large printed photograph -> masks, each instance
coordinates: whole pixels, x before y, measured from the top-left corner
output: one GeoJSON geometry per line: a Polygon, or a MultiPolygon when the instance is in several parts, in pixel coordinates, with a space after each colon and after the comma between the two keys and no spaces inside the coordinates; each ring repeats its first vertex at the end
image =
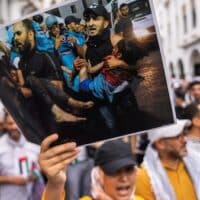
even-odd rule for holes
{"type": "Polygon", "coordinates": [[[58,143],[69,141],[76,141],[79,146],[103,140],[139,132],[158,127],[167,125],[174,122],[174,117],[163,63],[152,11],[148,0],[105,0],[101,1],[79,0],[71,0],[63,4],[20,20],[1,28],[0,33],[0,97],[7,109],[17,122],[20,128],[28,140],[39,144],[46,136],[56,132],[60,135],[58,143]]]}

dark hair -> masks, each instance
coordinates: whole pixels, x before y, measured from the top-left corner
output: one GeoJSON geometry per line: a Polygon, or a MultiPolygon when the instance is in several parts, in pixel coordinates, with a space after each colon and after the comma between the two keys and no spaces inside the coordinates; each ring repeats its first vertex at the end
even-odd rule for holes
{"type": "Polygon", "coordinates": [[[193,86],[198,85],[200,84],[200,81],[196,80],[194,81],[190,83],[189,82],[188,89],[189,91],[193,86]]]}
{"type": "Polygon", "coordinates": [[[34,33],[34,29],[32,25],[32,21],[28,19],[23,19],[25,20],[22,20],[23,25],[26,27],[27,31],[33,31],[34,33]]]}
{"type": "Polygon", "coordinates": [[[128,6],[128,7],[130,6],[126,3],[122,3],[120,6],[120,11],[123,7],[128,6]]]}
{"type": "Polygon", "coordinates": [[[121,39],[117,44],[118,49],[119,51],[122,55],[122,59],[129,65],[135,65],[139,59],[140,59],[147,55],[147,54],[144,49],[139,46],[136,41],[124,39],[121,39]]]}
{"type": "Polygon", "coordinates": [[[185,91],[180,87],[178,88],[176,88],[174,92],[175,92],[175,96],[178,98],[180,98],[184,100],[185,98],[185,91]]]}
{"type": "Polygon", "coordinates": [[[43,16],[39,14],[34,16],[33,15],[33,20],[38,23],[41,24],[43,21],[43,16]]]}
{"type": "Polygon", "coordinates": [[[190,104],[186,107],[185,108],[183,113],[183,117],[184,119],[188,119],[192,120],[195,116],[200,115],[200,113],[199,104],[197,103],[192,103],[190,104]]]}

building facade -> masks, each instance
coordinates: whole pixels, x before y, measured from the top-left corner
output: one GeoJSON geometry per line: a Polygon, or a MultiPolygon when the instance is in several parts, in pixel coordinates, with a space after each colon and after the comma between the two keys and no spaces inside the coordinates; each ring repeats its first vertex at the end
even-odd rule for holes
{"type": "Polygon", "coordinates": [[[64,1],[65,0],[0,0],[0,24],[6,23],[19,18],[22,16],[23,16],[38,10],[38,9],[42,9],[47,8],[53,4],[56,3],[60,3],[64,1]]]}
{"type": "Polygon", "coordinates": [[[166,63],[166,67],[168,67],[172,77],[180,78],[184,78],[190,80],[195,76],[200,76],[200,11],[200,0],[152,0],[155,6],[155,10],[157,21],[158,21],[161,41],[164,52],[164,55],[166,63]]]}

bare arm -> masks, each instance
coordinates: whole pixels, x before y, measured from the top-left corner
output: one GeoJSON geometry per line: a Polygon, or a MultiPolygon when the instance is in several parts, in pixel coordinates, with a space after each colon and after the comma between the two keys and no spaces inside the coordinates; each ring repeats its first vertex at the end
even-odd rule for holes
{"type": "Polygon", "coordinates": [[[22,185],[26,185],[28,181],[28,178],[25,178],[21,176],[0,176],[0,184],[7,184],[22,185]]]}
{"type": "Polygon", "coordinates": [[[120,68],[128,70],[131,70],[128,64],[122,60],[115,57],[111,55],[109,56],[108,56],[106,61],[105,63],[106,67],[110,68],[111,69],[120,68]]]}
{"type": "Polygon", "coordinates": [[[89,64],[88,69],[88,73],[93,74],[99,72],[104,66],[104,61],[102,61],[102,62],[94,66],[91,66],[91,64],[89,64]]]}
{"type": "Polygon", "coordinates": [[[77,45],[75,45],[77,50],[77,52],[80,57],[85,58],[85,54],[87,47],[86,45],[81,46],[77,45]]]}
{"type": "Polygon", "coordinates": [[[42,142],[41,147],[41,151],[39,157],[39,162],[41,169],[46,175],[48,180],[44,196],[44,200],[60,200],[63,198],[64,188],[65,182],[67,178],[66,173],[66,169],[69,164],[76,158],[79,152],[79,151],[76,147],[76,143],[67,143],[59,145],[54,147],[50,147],[50,145],[58,139],[58,134],[54,134],[49,136],[42,142]]]}
{"type": "Polygon", "coordinates": [[[19,69],[17,69],[18,82],[19,86],[24,86],[25,83],[23,75],[21,70],[19,69]]]}
{"type": "Polygon", "coordinates": [[[85,58],[85,53],[87,49],[87,45],[85,44],[82,46],[78,45],[77,42],[76,38],[72,37],[69,37],[67,38],[69,42],[73,43],[76,48],[78,55],[79,56],[82,58],[85,58]]]}

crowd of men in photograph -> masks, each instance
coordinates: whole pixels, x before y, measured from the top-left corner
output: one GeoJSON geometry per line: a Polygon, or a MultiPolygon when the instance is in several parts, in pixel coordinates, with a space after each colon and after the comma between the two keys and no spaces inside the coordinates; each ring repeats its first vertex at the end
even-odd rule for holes
{"type": "MultiPolygon", "coordinates": [[[[1,84],[5,87],[13,85],[21,95],[20,102],[24,102],[24,104],[33,117],[30,116],[32,122],[36,118],[41,120],[47,133],[58,131],[57,124],[65,122],[68,124],[80,124],[89,121],[90,127],[96,127],[97,122],[103,127],[102,132],[106,132],[111,136],[116,136],[120,134],[120,130],[127,131],[132,124],[128,122],[132,113],[138,114],[138,106],[132,88],[137,79],[142,79],[137,74],[136,65],[138,61],[147,55],[144,49],[141,47],[134,34],[132,23],[128,16],[128,12],[122,12],[121,16],[117,18],[115,26],[111,33],[110,24],[110,16],[106,9],[101,5],[94,5],[93,7],[85,9],[83,13],[83,19],[76,18],[75,16],[68,16],[63,19],[54,15],[49,15],[45,17],[41,15],[34,16],[30,19],[25,19],[7,27],[8,46],[1,43],[1,48],[9,60],[2,60],[1,74],[2,72],[1,84]],[[124,127],[120,127],[118,122],[124,118],[124,127]],[[59,23],[61,19],[64,23],[59,23]]],[[[140,123],[135,123],[136,128],[140,127],[140,123]]],[[[121,8],[123,10],[127,5],[123,4],[121,8]]]]}

